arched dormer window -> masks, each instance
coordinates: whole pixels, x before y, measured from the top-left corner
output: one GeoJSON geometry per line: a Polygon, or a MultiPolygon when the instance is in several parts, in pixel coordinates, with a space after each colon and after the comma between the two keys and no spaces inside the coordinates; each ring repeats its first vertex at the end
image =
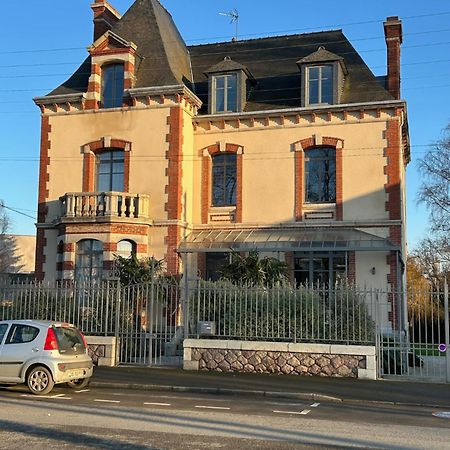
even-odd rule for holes
{"type": "Polygon", "coordinates": [[[101,108],[109,108],[122,107],[123,102],[124,82],[124,63],[111,63],[113,64],[108,64],[102,67],[101,78],[102,82],[101,85],[101,108]]]}

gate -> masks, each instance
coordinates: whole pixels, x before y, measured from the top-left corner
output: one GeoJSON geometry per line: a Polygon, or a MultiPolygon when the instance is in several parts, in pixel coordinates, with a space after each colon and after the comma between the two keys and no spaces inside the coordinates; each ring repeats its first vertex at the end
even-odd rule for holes
{"type": "Polygon", "coordinates": [[[157,279],[148,283],[121,287],[118,300],[118,313],[116,317],[116,336],[118,344],[118,358],[119,364],[125,364],[169,366],[182,366],[182,351],[183,329],[180,322],[180,300],[178,283],[174,280],[157,279]]]}
{"type": "MultiPolygon", "coordinates": [[[[404,297],[408,304],[407,322],[403,321],[401,311],[393,315],[393,329],[389,332],[379,329],[377,343],[379,368],[379,376],[386,378],[399,378],[428,381],[450,382],[450,343],[449,320],[449,302],[448,285],[446,281],[441,290],[399,292],[387,294],[391,296],[404,297]]],[[[400,300],[392,303],[401,304],[400,300]]]]}

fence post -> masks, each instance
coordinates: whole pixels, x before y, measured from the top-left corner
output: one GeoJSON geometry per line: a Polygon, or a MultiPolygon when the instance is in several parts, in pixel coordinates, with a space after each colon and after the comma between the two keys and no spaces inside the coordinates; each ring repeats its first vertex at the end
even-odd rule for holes
{"type": "Polygon", "coordinates": [[[445,324],[445,333],[446,355],[446,381],[450,383],[450,336],[449,313],[449,302],[448,281],[446,277],[444,280],[444,302],[445,324]]]}
{"type": "Polygon", "coordinates": [[[187,264],[188,257],[187,253],[182,255],[183,275],[181,280],[182,282],[181,300],[182,306],[183,332],[182,339],[187,338],[189,331],[188,327],[189,327],[189,285],[188,262],[187,264]]]}
{"type": "Polygon", "coordinates": [[[121,284],[118,279],[116,283],[116,303],[115,307],[116,311],[115,322],[115,328],[114,333],[116,341],[116,365],[120,364],[120,339],[119,335],[120,321],[122,312],[121,303],[121,288],[122,290],[121,284]]]}

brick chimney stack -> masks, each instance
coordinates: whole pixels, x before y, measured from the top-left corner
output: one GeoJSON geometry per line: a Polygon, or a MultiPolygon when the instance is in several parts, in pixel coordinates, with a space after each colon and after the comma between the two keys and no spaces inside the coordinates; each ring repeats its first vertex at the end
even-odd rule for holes
{"type": "Polygon", "coordinates": [[[111,29],[114,25],[116,23],[120,20],[121,16],[119,12],[115,8],[111,6],[107,0],[95,0],[94,4],[90,4],[94,14],[94,42],[100,37],[107,31],[111,29]]]}
{"type": "Polygon", "coordinates": [[[400,99],[400,47],[402,43],[402,23],[397,16],[389,16],[384,23],[384,29],[387,48],[387,89],[392,94],[395,99],[400,99]]]}

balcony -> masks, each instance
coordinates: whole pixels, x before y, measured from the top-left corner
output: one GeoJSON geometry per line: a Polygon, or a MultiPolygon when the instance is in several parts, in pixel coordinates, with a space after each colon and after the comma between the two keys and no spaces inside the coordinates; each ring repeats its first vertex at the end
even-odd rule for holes
{"type": "Polygon", "coordinates": [[[147,195],[118,192],[78,192],[76,193],[67,193],[60,198],[61,211],[60,218],[63,221],[82,220],[93,221],[107,221],[119,219],[126,220],[140,219],[145,221],[149,221],[149,196],[147,195]]]}

